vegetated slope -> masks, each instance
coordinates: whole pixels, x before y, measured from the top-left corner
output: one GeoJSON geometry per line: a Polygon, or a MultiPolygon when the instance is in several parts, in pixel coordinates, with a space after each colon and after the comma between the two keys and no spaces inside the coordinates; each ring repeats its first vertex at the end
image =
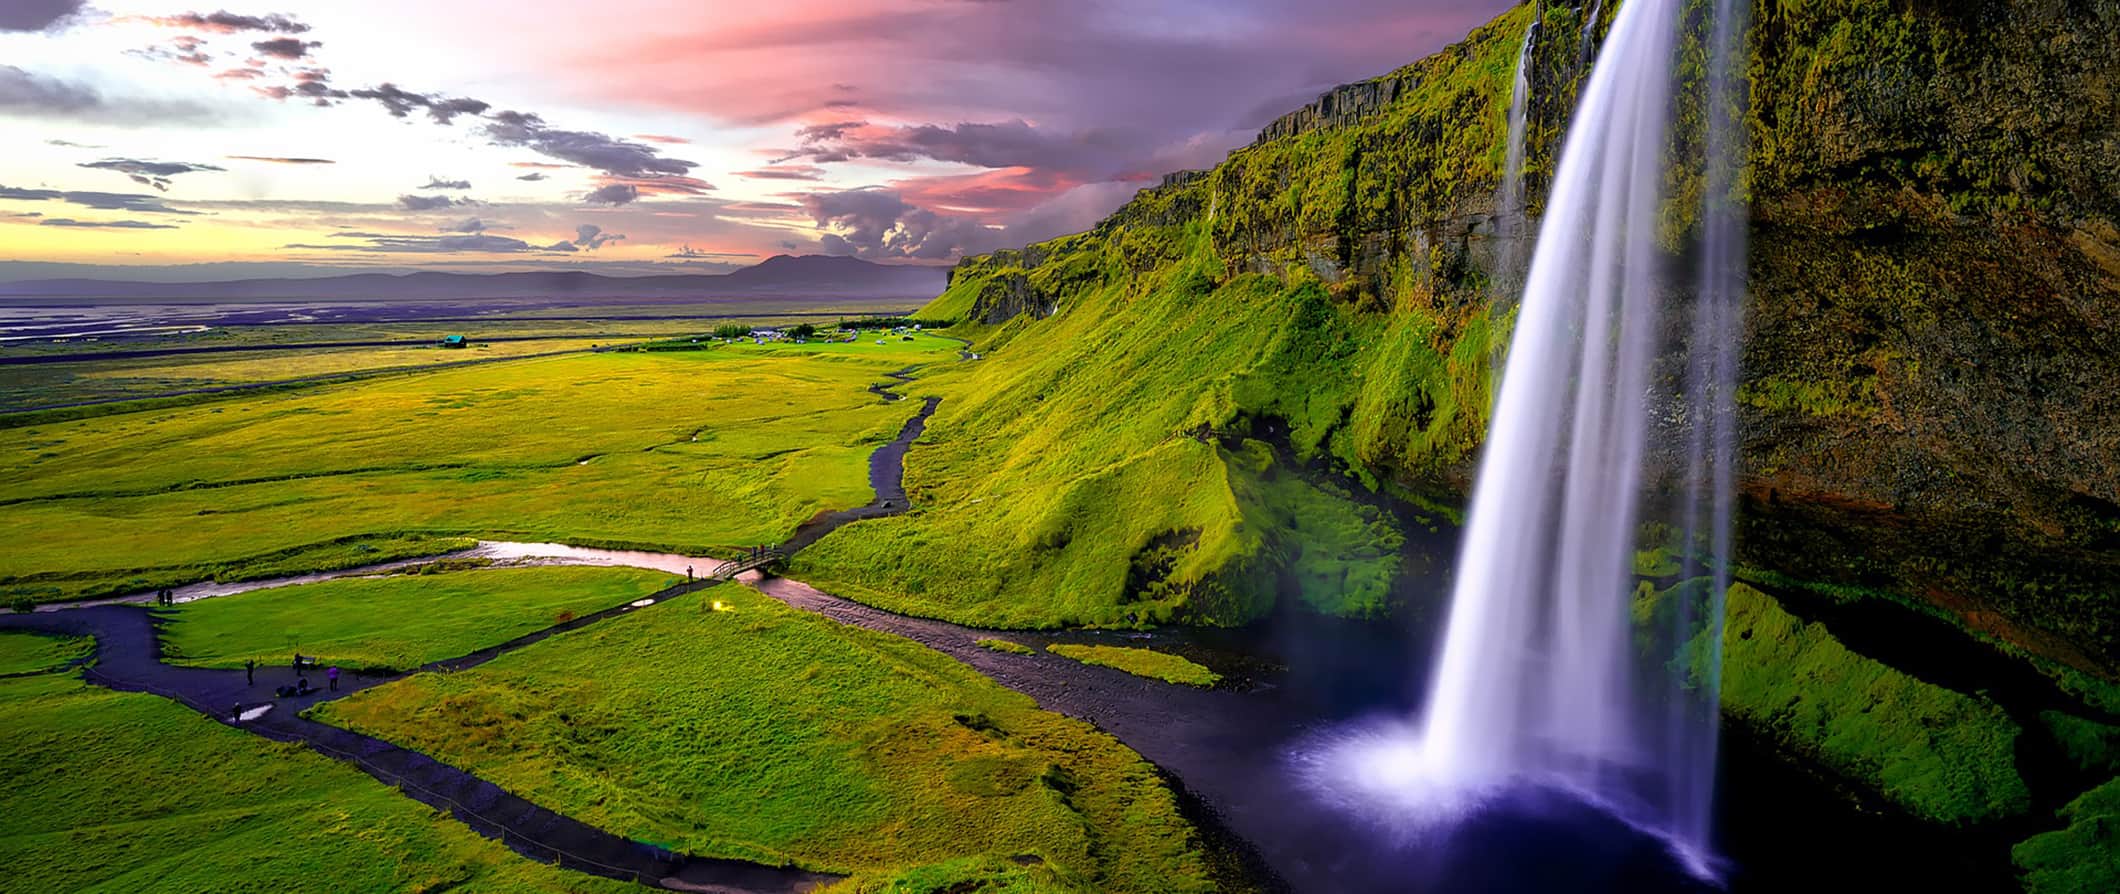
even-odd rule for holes
{"type": "MultiPolygon", "coordinates": [[[[1179,618],[1228,623],[1259,616],[1291,569],[1314,606],[1370,612],[1389,605],[1395,525],[1295,469],[1322,460],[1364,486],[1451,503],[1460,500],[1485,419],[1497,322],[1490,319],[1493,209],[1512,66],[1532,9],[1511,10],[1455,46],[1382,78],[1340,88],[1277,123],[1215,170],[1170,176],[1088,233],[966,260],[923,316],[960,318],[987,357],[925,386],[947,398],[908,464],[917,513],[840,532],[805,558],[809,567],[862,597],[907,610],[1003,624],[1179,618]],[[1322,532],[1290,531],[1288,519],[1321,523],[1322,532]]],[[[1752,28],[1749,183],[1754,245],[1743,387],[1743,560],[1799,582],[1879,590],[2093,675],[2111,677],[2120,657],[2120,424],[2120,214],[2120,6],[2112,2],[1858,2],[1761,4],[1752,28]]],[[[1578,83],[1579,11],[1552,7],[1534,57],[1528,188],[1538,211],[1578,83]]],[[[1682,269],[1698,182],[1673,181],[1672,260],[1682,269]]],[[[1673,153],[1697,155],[1698,100],[1681,108],[1673,153]]],[[[1681,96],[1697,97],[1702,57],[1694,45],[1681,54],[1681,96]]],[[[1657,430],[1659,442],[1683,444],[1682,420],[1657,430]]]]}

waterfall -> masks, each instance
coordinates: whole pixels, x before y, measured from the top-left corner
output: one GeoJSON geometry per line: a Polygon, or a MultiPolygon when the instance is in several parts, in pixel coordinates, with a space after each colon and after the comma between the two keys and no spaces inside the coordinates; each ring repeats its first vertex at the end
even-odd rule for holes
{"type": "Polygon", "coordinates": [[[1648,364],[1654,352],[1662,149],[1667,142],[1677,0],[1637,0],[1621,7],[1604,58],[1589,77],[1556,173],[1464,533],[1448,627],[1424,725],[1423,754],[1432,771],[1454,780],[1483,782],[1550,774],[1599,792],[1608,768],[1636,763],[1629,722],[1637,711],[1628,677],[1627,593],[1645,425],[1648,364]]]}
{"type": "Polygon", "coordinates": [[[1535,45],[1542,23],[1542,7],[1525,33],[1516,65],[1507,120],[1504,167],[1496,198],[1495,229],[1500,245],[1495,259],[1496,303],[1490,316],[1498,319],[1514,299],[1521,276],[1522,259],[1526,248],[1526,213],[1523,174],[1530,89],[1530,69],[1535,45]]]}
{"type": "Polygon", "coordinates": [[[1709,877],[1718,695],[1716,669],[1697,675],[1686,649],[1708,650],[1719,661],[1722,585],[1727,584],[1737,328],[1743,293],[1744,216],[1734,190],[1741,143],[1731,106],[1743,0],[1717,0],[1711,71],[1698,300],[1672,302],[1685,287],[1664,238],[1682,0],[1631,0],[1620,7],[1580,97],[1552,180],[1460,546],[1450,613],[1418,729],[1352,740],[1326,759],[1337,784],[1395,804],[1447,804],[1519,787],[1564,792],[1663,838],[1690,870],[1709,877]],[[1641,521],[1661,517],[1641,499],[1652,477],[1649,423],[1683,415],[1687,435],[1656,455],[1682,453],[1672,477],[1690,565],[1709,580],[1654,603],[1680,630],[1637,629],[1633,560],[1641,521]],[[1673,332],[1686,332],[1683,385],[1665,385],[1673,332]],[[1691,308],[1691,329],[1663,317],[1691,308]]]}
{"type": "Polygon", "coordinates": [[[1671,621],[1670,643],[1700,642],[1706,654],[1677,673],[1701,672],[1706,679],[1681,682],[1665,717],[1666,752],[1679,790],[1674,792],[1672,826],[1683,840],[1707,841],[1711,834],[1718,733],[1723,606],[1729,583],[1737,450],[1735,392],[1747,277],[1747,208],[1737,194],[1739,169],[1745,153],[1742,107],[1745,97],[1733,72],[1749,22],[1749,0],[1715,0],[1715,17],[1708,48],[1698,295],[1694,305],[1686,375],[1687,469],[1678,516],[1683,564],[1687,575],[1708,580],[1702,601],[1678,598],[1671,621]]]}
{"type": "Polygon", "coordinates": [[[1579,39],[1579,52],[1575,70],[1577,74],[1588,64],[1593,54],[1592,36],[1602,11],[1602,0],[1596,0],[1592,5],[1583,23],[1579,39]]]}

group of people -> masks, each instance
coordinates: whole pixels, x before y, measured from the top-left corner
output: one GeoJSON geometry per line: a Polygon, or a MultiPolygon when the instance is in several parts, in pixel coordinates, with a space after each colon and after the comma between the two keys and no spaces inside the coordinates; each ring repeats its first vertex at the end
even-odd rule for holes
{"type": "MultiPolygon", "coordinates": [[[[296,653],[293,659],[292,668],[298,676],[295,684],[276,687],[275,692],[277,697],[299,696],[318,691],[307,679],[306,670],[316,668],[320,663],[315,656],[306,656],[296,653]]],[[[328,691],[337,691],[340,669],[336,666],[330,666],[325,671],[328,691]]],[[[255,672],[257,664],[254,659],[245,659],[246,685],[255,685],[255,672]]]]}
{"type": "Polygon", "coordinates": [[[173,589],[167,588],[157,590],[156,599],[158,605],[166,607],[173,606],[175,597],[173,589]]]}
{"type": "MultiPolygon", "coordinates": [[[[292,664],[297,677],[295,683],[275,686],[274,697],[283,698],[306,696],[321,691],[308,680],[305,670],[316,668],[320,663],[314,656],[303,656],[296,652],[292,664]]],[[[337,692],[340,670],[336,665],[325,669],[328,691],[337,692]]],[[[245,659],[244,666],[246,677],[246,685],[255,685],[255,675],[258,664],[255,659],[245,659]]],[[[231,707],[231,722],[243,722],[243,705],[239,702],[231,707]]]]}

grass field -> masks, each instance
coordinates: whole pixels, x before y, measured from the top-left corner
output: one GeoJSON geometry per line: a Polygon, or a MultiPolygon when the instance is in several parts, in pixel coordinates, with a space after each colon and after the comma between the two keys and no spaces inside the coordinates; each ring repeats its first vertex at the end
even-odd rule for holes
{"type": "Polygon", "coordinates": [[[254,562],[299,563],[299,555],[358,537],[385,539],[478,536],[720,552],[779,540],[817,512],[868,502],[867,457],[916,411],[912,405],[885,403],[865,390],[887,371],[954,356],[954,342],[947,350],[831,354],[734,351],[573,355],[484,365],[167,409],[0,429],[0,534],[12,547],[0,556],[0,596],[53,600],[167,585],[243,571],[254,562]]]}
{"type": "Polygon", "coordinates": [[[396,347],[360,347],[93,360],[7,367],[5,383],[0,385],[0,413],[84,401],[136,399],[187,390],[384,370],[408,369],[462,361],[587,349],[597,341],[591,338],[556,338],[474,344],[458,351],[431,345],[396,347]]]}
{"type": "Polygon", "coordinates": [[[22,631],[0,631],[0,676],[27,674],[51,670],[62,667],[73,660],[87,656],[92,646],[91,641],[85,638],[52,636],[22,631]]]}
{"type": "Polygon", "coordinates": [[[1135,675],[1177,684],[1191,685],[1205,688],[1214,686],[1222,677],[1208,668],[1181,657],[1148,649],[1094,645],[1054,644],[1047,647],[1048,651],[1086,664],[1117,669],[1135,675]]]}
{"type": "Polygon", "coordinates": [[[576,617],[630,602],[676,583],[669,575],[631,568],[524,567],[356,578],[256,591],[183,604],[174,609],[163,632],[164,653],[173,663],[224,668],[241,667],[247,658],[266,665],[285,663],[296,652],[348,667],[408,670],[436,660],[458,656],[576,617]]]}
{"type": "Polygon", "coordinates": [[[265,892],[326,890],[351,894],[421,891],[484,892],[625,892],[639,888],[551,868],[521,857],[368,777],[297,745],[272,743],[216,723],[154,696],[96,690],[66,675],[0,679],[0,775],[8,780],[7,810],[0,810],[0,889],[25,892],[265,892]]]}
{"type": "Polygon", "coordinates": [[[955,661],[911,642],[800,612],[731,584],[556,637],[463,673],[419,675],[327,705],[321,718],[432,754],[556,810],[624,835],[682,850],[862,874],[877,885],[899,872],[985,872],[997,860],[1032,856],[1071,889],[1179,893],[1208,887],[1196,837],[1152,767],[1115,741],[1081,723],[1038,710],[1029,698],[1002,688],[955,661]],[[725,603],[725,611],[702,610],[713,599],[725,603]]]}

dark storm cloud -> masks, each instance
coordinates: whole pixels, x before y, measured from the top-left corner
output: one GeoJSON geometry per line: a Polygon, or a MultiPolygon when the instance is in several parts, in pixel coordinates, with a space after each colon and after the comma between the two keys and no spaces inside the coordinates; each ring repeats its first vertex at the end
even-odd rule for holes
{"type": "Polygon", "coordinates": [[[466,190],[472,188],[471,183],[465,180],[445,180],[431,174],[429,182],[423,186],[418,188],[429,190],[445,189],[466,190]]]}
{"type": "Polygon", "coordinates": [[[599,187],[584,196],[584,201],[591,204],[606,204],[614,206],[623,205],[636,200],[641,193],[636,186],[626,183],[615,183],[599,187]]]}
{"type": "Polygon", "coordinates": [[[294,84],[255,88],[262,94],[275,99],[301,98],[310,100],[316,106],[334,106],[337,100],[342,100],[350,97],[350,92],[331,87],[329,70],[317,68],[306,68],[294,73],[294,84]]]}
{"type": "Polygon", "coordinates": [[[602,171],[613,176],[641,178],[669,175],[684,175],[697,166],[695,162],[662,156],[654,147],[595,132],[562,130],[548,127],[539,115],[510,111],[494,113],[486,129],[487,137],[496,145],[528,148],[543,155],[602,171]]]}
{"type": "Polygon", "coordinates": [[[820,229],[829,230],[819,238],[826,253],[871,258],[939,259],[989,250],[998,246],[1002,232],[967,218],[941,214],[907,203],[898,192],[879,187],[811,194],[802,197],[802,204],[820,229]]]}
{"type": "Polygon", "coordinates": [[[284,37],[251,43],[252,49],[263,55],[284,60],[298,60],[306,57],[310,50],[323,46],[321,42],[313,41],[305,41],[295,38],[284,37]]]}
{"type": "Polygon", "coordinates": [[[141,194],[127,194],[92,191],[65,191],[45,189],[31,189],[0,186],[0,200],[35,201],[58,201],[98,210],[127,211],[138,213],[153,213],[190,216],[200,212],[175,209],[162,204],[157,197],[141,194]]]}
{"type": "Polygon", "coordinates": [[[424,109],[430,118],[440,124],[450,124],[459,115],[479,116],[490,108],[490,104],[479,100],[459,97],[453,98],[410,92],[387,82],[377,87],[350,91],[350,97],[374,100],[383,105],[392,116],[403,118],[416,111],[424,109]]]}
{"type": "Polygon", "coordinates": [[[197,104],[105,95],[94,87],[35,74],[15,66],[0,64],[0,116],[73,120],[129,126],[140,126],[173,122],[188,125],[205,123],[214,117],[210,111],[197,104]]]}
{"type": "Polygon", "coordinates": [[[189,12],[170,16],[146,17],[141,19],[161,26],[228,34],[247,31],[283,34],[302,34],[311,30],[309,26],[288,15],[276,14],[258,16],[238,15],[223,10],[208,14],[189,12]]]}
{"type": "Polygon", "coordinates": [[[62,218],[53,218],[40,221],[41,226],[80,228],[137,229],[174,229],[178,227],[170,224],[160,224],[134,220],[96,221],[84,221],[62,218]]]}
{"type": "Polygon", "coordinates": [[[25,32],[46,30],[63,23],[81,13],[85,5],[84,0],[6,0],[0,3],[0,32],[15,31],[25,32]]]}
{"type": "Polygon", "coordinates": [[[180,162],[159,162],[125,158],[116,158],[78,164],[82,168],[108,170],[126,174],[135,182],[166,192],[171,184],[170,178],[181,174],[199,172],[220,172],[226,170],[218,166],[180,162]]]}
{"type": "Polygon", "coordinates": [[[467,206],[478,204],[470,199],[456,199],[446,196],[424,196],[408,194],[398,196],[397,205],[400,209],[408,211],[427,211],[459,206],[467,206]]]}

